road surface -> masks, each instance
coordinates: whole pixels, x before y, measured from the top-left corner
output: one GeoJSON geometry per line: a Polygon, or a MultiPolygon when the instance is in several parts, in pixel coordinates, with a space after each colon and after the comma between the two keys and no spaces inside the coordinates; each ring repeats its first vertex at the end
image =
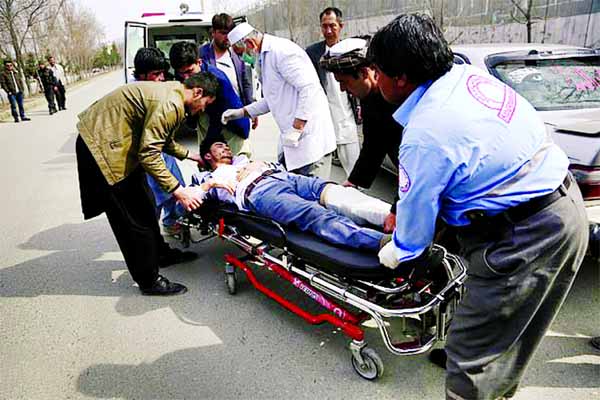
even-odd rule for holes
{"type": "MultiPolygon", "coordinates": [[[[385,376],[378,382],[363,381],[352,369],[346,338],[329,326],[312,327],[252,289],[242,277],[237,296],[228,296],[223,277],[223,253],[236,249],[217,240],[195,246],[200,255],[199,261],[162,270],[169,279],[187,284],[188,294],[171,298],[142,297],[132,281],[104,216],[85,222],[80,214],[74,149],[76,114],[121,82],[120,71],[101,76],[68,93],[67,110],[50,117],[44,107],[27,110],[33,121],[19,124],[0,123],[2,191],[0,206],[2,212],[0,250],[0,399],[300,399],[443,399],[444,372],[430,364],[425,357],[395,357],[386,351],[375,331],[366,336],[385,360],[385,376]]],[[[572,292],[526,374],[522,389],[515,399],[549,399],[564,400],[600,398],[600,353],[589,346],[589,336],[600,335],[600,307],[598,265],[589,261],[582,268],[572,292]]],[[[255,157],[274,160],[276,129],[271,118],[262,118],[260,129],[253,133],[255,157]]],[[[376,185],[376,193],[389,199],[393,178],[382,174],[376,185]]],[[[294,298],[301,298],[289,289],[282,289],[294,298]]],[[[338,167],[333,178],[343,179],[338,167]]],[[[268,280],[273,287],[281,283],[268,280]]]]}

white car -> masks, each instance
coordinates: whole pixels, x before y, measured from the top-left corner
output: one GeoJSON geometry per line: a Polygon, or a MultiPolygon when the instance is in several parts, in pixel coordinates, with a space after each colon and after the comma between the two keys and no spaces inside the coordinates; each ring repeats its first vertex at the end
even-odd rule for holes
{"type": "Polygon", "coordinates": [[[591,49],[564,45],[540,44],[481,44],[452,46],[456,63],[467,63],[478,67],[493,75],[513,88],[534,106],[552,133],[554,141],[565,151],[571,162],[570,169],[576,178],[586,202],[590,222],[600,224],[600,52],[591,49]]]}
{"type": "Polygon", "coordinates": [[[455,63],[465,63],[474,65],[488,72],[513,88],[538,110],[547,127],[552,133],[554,141],[565,151],[571,162],[570,169],[577,181],[584,198],[590,224],[590,251],[595,257],[600,257],[600,50],[565,45],[543,44],[510,44],[486,44],[458,45],[452,47],[455,57],[455,63]]]}

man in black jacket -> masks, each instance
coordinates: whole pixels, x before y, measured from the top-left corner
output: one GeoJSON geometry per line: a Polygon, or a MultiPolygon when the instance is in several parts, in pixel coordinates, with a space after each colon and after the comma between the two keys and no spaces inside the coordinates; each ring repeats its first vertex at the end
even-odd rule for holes
{"type": "Polygon", "coordinates": [[[51,69],[49,69],[43,61],[39,61],[39,68],[37,73],[39,80],[42,86],[48,105],[49,110],[49,114],[51,115],[57,112],[54,93],[54,87],[58,84],[51,69]]]}
{"type": "Polygon", "coordinates": [[[16,123],[20,122],[18,117],[20,117],[22,121],[28,121],[30,120],[25,114],[23,103],[23,85],[18,72],[11,60],[4,60],[4,69],[0,76],[0,87],[7,93],[11,108],[11,113],[16,123]]]}
{"type": "MultiPolygon", "coordinates": [[[[347,186],[354,186],[369,188],[375,179],[377,174],[386,155],[390,157],[394,165],[398,165],[398,153],[402,135],[402,127],[394,121],[392,115],[398,107],[386,102],[381,95],[377,85],[375,73],[366,57],[368,41],[362,38],[351,38],[342,41],[331,48],[328,54],[321,58],[320,65],[324,70],[332,72],[335,78],[340,84],[341,90],[349,93],[360,100],[363,123],[364,142],[357,161],[348,178],[342,185],[347,186]]],[[[395,225],[395,209],[396,201],[394,201],[390,214],[386,219],[384,227],[384,232],[392,232],[395,225]]]]}

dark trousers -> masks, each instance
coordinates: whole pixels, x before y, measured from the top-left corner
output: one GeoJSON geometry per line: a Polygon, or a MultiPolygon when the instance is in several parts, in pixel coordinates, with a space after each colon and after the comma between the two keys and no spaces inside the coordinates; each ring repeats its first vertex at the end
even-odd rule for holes
{"type": "Polygon", "coordinates": [[[61,109],[61,110],[66,108],[65,104],[66,102],[66,94],[65,96],[66,91],[64,86],[62,82],[60,81],[59,80],[56,86],[58,90],[55,92],[56,100],[58,104],[59,109],[61,109]]]}
{"type": "Polygon", "coordinates": [[[465,295],[458,308],[450,327],[446,348],[447,354],[446,397],[453,400],[494,399],[513,396],[528,364],[567,295],[584,257],[588,238],[587,219],[580,192],[573,180],[568,191],[552,204],[519,222],[506,221],[480,230],[461,229],[459,236],[464,258],[468,261],[468,278],[465,283],[465,295]]]}
{"type": "Polygon", "coordinates": [[[24,108],[23,103],[23,92],[16,92],[18,93],[8,95],[8,99],[10,103],[11,109],[11,113],[15,121],[19,121],[19,115],[22,119],[26,117],[24,108]],[[18,106],[18,112],[16,111],[18,106]]]}
{"type": "Polygon", "coordinates": [[[49,113],[50,112],[56,111],[55,95],[52,87],[49,87],[44,89],[44,94],[48,104],[49,113]]]}
{"type": "Polygon", "coordinates": [[[155,214],[155,205],[153,197],[146,180],[146,175],[143,169],[139,167],[122,181],[112,186],[108,185],[87,146],[79,135],[76,142],[76,148],[83,214],[87,219],[105,212],[112,230],[133,280],[141,287],[149,286],[158,278],[159,264],[159,255],[169,249],[161,234],[155,214]]]}

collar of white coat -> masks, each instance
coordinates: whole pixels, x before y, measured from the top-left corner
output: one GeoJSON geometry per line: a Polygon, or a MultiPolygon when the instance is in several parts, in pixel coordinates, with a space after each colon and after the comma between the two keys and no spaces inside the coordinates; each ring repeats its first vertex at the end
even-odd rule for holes
{"type": "Polygon", "coordinates": [[[270,51],[272,48],[275,37],[269,34],[263,34],[263,39],[261,47],[261,54],[270,51]]]}

